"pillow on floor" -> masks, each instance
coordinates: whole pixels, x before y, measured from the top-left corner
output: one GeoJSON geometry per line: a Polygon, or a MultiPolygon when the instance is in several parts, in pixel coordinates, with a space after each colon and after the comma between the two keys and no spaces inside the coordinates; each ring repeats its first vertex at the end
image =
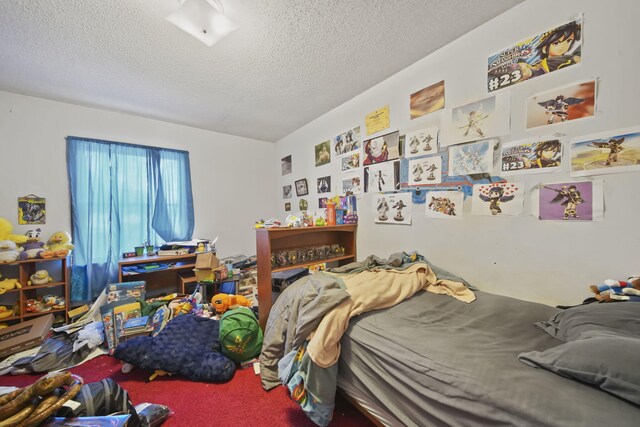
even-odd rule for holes
{"type": "Polygon", "coordinates": [[[625,335],[640,337],[640,303],[632,302],[618,302],[614,303],[594,303],[570,308],[560,312],[547,321],[537,322],[536,325],[551,335],[565,342],[572,341],[580,338],[582,334],[598,331],[611,331],[625,335]]]}
{"type": "Polygon", "coordinates": [[[235,363],[222,354],[219,339],[219,321],[189,314],[174,317],[156,337],[135,337],[121,343],[116,349],[114,357],[146,370],[161,370],[182,375],[191,380],[207,382],[225,382],[231,379],[236,369],[235,363]]]}
{"type": "MultiPolygon", "coordinates": [[[[537,351],[522,353],[518,356],[519,360],[531,366],[542,368],[563,376],[596,386],[610,393],[636,404],[640,406],[640,370],[636,367],[640,348],[640,338],[616,334],[608,332],[592,332],[583,334],[583,338],[565,343],[542,352],[537,351]]],[[[624,305],[627,303],[615,303],[615,305],[624,305]]]]}

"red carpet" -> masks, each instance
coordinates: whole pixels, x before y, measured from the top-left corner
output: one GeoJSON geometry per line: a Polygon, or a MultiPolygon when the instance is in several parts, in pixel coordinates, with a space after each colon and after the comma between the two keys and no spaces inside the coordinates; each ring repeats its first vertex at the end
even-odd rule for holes
{"type": "MultiPolygon", "coordinates": [[[[193,382],[176,377],[165,376],[156,378],[153,382],[146,382],[150,372],[135,369],[127,375],[120,371],[121,363],[110,356],[101,356],[70,370],[81,377],[88,383],[110,377],[127,390],[134,405],[145,402],[167,405],[174,414],[162,425],[167,427],[176,426],[266,426],[315,426],[289,397],[285,387],[278,387],[268,392],[261,388],[259,376],[254,374],[252,369],[237,370],[233,379],[226,384],[212,384],[193,382]]],[[[338,394],[331,427],[369,427],[373,425],[368,419],[338,394]]],[[[27,386],[44,374],[31,375],[0,376],[0,386],[27,386]]]]}

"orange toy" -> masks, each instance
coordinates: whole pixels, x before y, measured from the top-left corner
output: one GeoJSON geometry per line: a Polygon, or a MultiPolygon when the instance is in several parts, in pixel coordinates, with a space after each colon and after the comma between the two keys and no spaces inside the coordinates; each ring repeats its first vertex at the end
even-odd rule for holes
{"type": "Polygon", "coordinates": [[[248,307],[251,305],[250,301],[245,297],[241,295],[232,295],[221,293],[213,296],[211,302],[215,309],[218,314],[221,314],[231,308],[235,308],[239,306],[243,306],[248,307]]]}

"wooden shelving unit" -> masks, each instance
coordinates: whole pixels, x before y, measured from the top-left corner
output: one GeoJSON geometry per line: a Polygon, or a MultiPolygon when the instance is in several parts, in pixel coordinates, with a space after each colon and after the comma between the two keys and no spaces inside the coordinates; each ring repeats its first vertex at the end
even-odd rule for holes
{"type": "Polygon", "coordinates": [[[257,265],[259,320],[260,325],[264,331],[272,303],[272,285],[271,276],[273,272],[282,271],[303,267],[305,264],[298,264],[274,267],[271,266],[271,254],[277,251],[297,249],[316,246],[340,244],[345,250],[344,255],[337,257],[317,260],[306,264],[336,262],[341,265],[356,261],[356,240],[357,224],[305,227],[299,228],[284,228],[256,229],[257,265]]]}
{"type": "Polygon", "coordinates": [[[145,281],[147,296],[156,296],[162,293],[180,292],[184,290],[184,284],[193,282],[194,276],[193,270],[195,267],[197,253],[190,253],[183,255],[172,255],[168,256],[146,255],[128,258],[122,258],[119,262],[119,282],[136,281],[145,281]],[[155,263],[169,265],[165,268],[146,271],[130,272],[126,271],[125,267],[130,266],[138,266],[155,263]]]}
{"type": "Polygon", "coordinates": [[[32,318],[49,314],[63,313],[65,322],[69,322],[67,312],[69,305],[69,267],[68,257],[43,259],[35,258],[7,263],[0,263],[0,270],[5,278],[17,278],[23,288],[10,290],[0,295],[0,305],[19,307],[19,312],[13,316],[0,319],[1,322],[7,322],[11,324],[19,323],[32,318]],[[65,309],[54,309],[42,312],[26,312],[27,299],[35,299],[48,294],[64,297],[65,303],[65,309]],[[54,281],[41,285],[27,285],[31,275],[40,270],[47,270],[54,281]]]}

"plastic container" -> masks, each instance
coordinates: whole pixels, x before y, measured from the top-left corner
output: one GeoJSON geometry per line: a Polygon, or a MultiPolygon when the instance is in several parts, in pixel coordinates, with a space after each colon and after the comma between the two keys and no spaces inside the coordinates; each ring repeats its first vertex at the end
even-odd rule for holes
{"type": "Polygon", "coordinates": [[[328,202],[326,206],[326,213],[327,225],[335,225],[336,223],[336,207],[335,203],[329,202],[328,202]]]}

